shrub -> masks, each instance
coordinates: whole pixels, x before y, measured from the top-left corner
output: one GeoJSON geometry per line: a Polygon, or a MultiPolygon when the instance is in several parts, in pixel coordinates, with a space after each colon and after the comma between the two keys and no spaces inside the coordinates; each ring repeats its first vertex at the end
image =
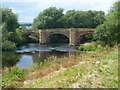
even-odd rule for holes
{"type": "Polygon", "coordinates": [[[16,47],[15,43],[7,40],[6,40],[2,42],[2,49],[5,50],[14,50],[16,47]]]}
{"type": "Polygon", "coordinates": [[[78,50],[83,51],[92,51],[96,50],[97,47],[95,46],[98,45],[94,42],[90,42],[92,43],[86,43],[81,46],[78,47],[78,50]]]}
{"type": "Polygon", "coordinates": [[[84,51],[95,51],[96,50],[96,46],[84,46],[84,51]]]}

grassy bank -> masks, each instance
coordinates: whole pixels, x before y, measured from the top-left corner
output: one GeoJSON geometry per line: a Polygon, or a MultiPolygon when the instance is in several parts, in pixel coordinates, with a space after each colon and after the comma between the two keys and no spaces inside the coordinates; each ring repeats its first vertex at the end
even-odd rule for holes
{"type": "Polygon", "coordinates": [[[32,83],[29,83],[27,84],[23,87],[35,88],[39,87],[40,88],[70,88],[74,87],[79,88],[118,88],[118,52],[116,51],[110,51],[112,52],[103,55],[92,60],[83,61],[80,63],[76,65],[63,70],[59,71],[56,73],[50,75],[46,77],[40,78],[32,82],[33,81],[28,81],[32,83]]]}
{"type": "Polygon", "coordinates": [[[15,67],[9,69],[7,68],[3,70],[3,84],[2,82],[3,87],[15,87],[36,88],[40,87],[41,88],[58,88],[77,87],[81,88],[96,87],[102,88],[105,87],[113,87],[117,88],[118,86],[118,52],[117,48],[113,49],[107,49],[109,50],[103,49],[103,51],[102,51],[98,49],[94,51],[86,52],[74,55],[67,57],[60,58],[52,57],[48,58],[44,63],[36,64],[30,69],[22,69],[20,70],[15,67]]]}

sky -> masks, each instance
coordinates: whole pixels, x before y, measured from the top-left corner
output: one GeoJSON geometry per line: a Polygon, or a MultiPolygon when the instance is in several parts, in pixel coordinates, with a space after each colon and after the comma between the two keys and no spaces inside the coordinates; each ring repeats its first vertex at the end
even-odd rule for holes
{"type": "Polygon", "coordinates": [[[97,10],[97,11],[101,10],[105,12],[107,14],[110,9],[110,8],[116,0],[2,0],[2,7],[7,7],[12,9],[12,11],[18,15],[18,21],[20,22],[24,22],[28,23],[29,22],[33,22],[33,19],[38,16],[39,13],[48,8],[52,6],[53,7],[59,8],[63,8],[64,10],[63,14],[64,13],[65,15],[66,11],[74,9],[77,10],[87,11],[88,10],[97,10]]]}

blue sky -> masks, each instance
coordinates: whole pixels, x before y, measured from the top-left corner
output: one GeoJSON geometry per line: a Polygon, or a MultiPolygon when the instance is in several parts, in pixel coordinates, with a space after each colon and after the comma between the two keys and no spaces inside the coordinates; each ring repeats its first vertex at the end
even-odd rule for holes
{"type": "Polygon", "coordinates": [[[108,11],[112,5],[116,0],[2,0],[2,6],[4,7],[8,7],[12,9],[12,11],[18,15],[18,18],[19,22],[32,22],[34,18],[38,16],[38,14],[47,8],[51,7],[52,6],[58,8],[62,8],[64,9],[64,13],[68,10],[74,9],[77,10],[85,10],[83,11],[90,10],[101,10],[105,12],[106,13],[108,13],[108,11]]]}

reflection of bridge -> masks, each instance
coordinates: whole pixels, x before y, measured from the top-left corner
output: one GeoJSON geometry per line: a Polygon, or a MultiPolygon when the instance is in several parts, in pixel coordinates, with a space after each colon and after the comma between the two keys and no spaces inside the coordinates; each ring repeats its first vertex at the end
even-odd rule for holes
{"type": "Polygon", "coordinates": [[[24,32],[24,36],[29,35],[33,35],[39,38],[39,42],[42,44],[43,44],[47,43],[50,39],[50,36],[56,34],[61,34],[67,36],[69,39],[69,44],[74,45],[75,44],[79,44],[80,42],[81,37],[86,34],[93,33],[94,31],[94,29],[88,28],[64,28],[60,29],[62,28],[58,28],[56,29],[47,29],[33,30],[25,30],[24,32]]]}

